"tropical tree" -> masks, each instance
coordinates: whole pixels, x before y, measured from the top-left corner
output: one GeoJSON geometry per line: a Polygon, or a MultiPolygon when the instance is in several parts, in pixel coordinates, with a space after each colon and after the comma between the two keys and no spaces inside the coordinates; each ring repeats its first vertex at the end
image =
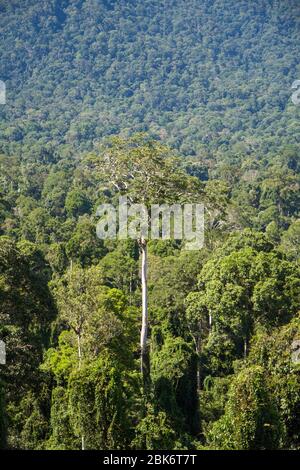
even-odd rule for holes
{"type": "Polygon", "coordinates": [[[149,376],[149,369],[147,349],[148,325],[148,307],[147,274],[148,263],[147,246],[149,237],[148,228],[151,221],[150,206],[154,204],[168,204],[185,201],[192,202],[201,192],[201,184],[197,178],[189,176],[180,166],[180,162],[172,153],[168,147],[143,135],[137,135],[127,140],[120,137],[113,138],[98,154],[89,155],[87,162],[90,170],[94,172],[96,177],[102,185],[102,189],[109,188],[113,193],[127,196],[130,205],[139,204],[141,213],[144,223],[137,234],[137,239],[140,249],[141,259],[142,309],[142,320],[140,340],[141,356],[141,372],[145,381],[149,376]]]}
{"type": "Polygon", "coordinates": [[[240,234],[232,235],[207,263],[203,267],[198,278],[198,292],[189,294],[187,298],[187,319],[190,331],[196,344],[196,350],[199,355],[199,345],[202,341],[202,350],[205,354],[208,362],[216,374],[219,366],[219,372],[230,365],[235,358],[242,357],[246,358],[249,351],[249,342],[254,331],[256,325],[266,325],[270,328],[281,325],[290,320],[297,311],[299,298],[299,271],[296,265],[286,260],[284,256],[270,245],[265,235],[252,232],[254,236],[247,230],[240,234]],[[212,362],[219,354],[218,367],[212,366],[212,362]],[[226,362],[223,358],[228,355],[226,362]]]}
{"type": "Polygon", "coordinates": [[[101,270],[97,267],[92,267],[88,269],[84,269],[76,266],[70,268],[64,276],[56,282],[53,282],[53,290],[56,300],[59,312],[60,321],[64,322],[75,334],[77,339],[78,363],[80,368],[83,359],[82,342],[83,336],[85,335],[87,326],[99,308],[99,294],[104,290],[101,270]]]}
{"type": "Polygon", "coordinates": [[[277,449],[280,443],[281,425],[278,411],[272,400],[272,396],[268,388],[267,381],[263,368],[259,366],[252,366],[242,370],[234,379],[230,388],[225,413],[212,427],[208,435],[208,440],[211,446],[216,449],[230,450],[277,449]]]}

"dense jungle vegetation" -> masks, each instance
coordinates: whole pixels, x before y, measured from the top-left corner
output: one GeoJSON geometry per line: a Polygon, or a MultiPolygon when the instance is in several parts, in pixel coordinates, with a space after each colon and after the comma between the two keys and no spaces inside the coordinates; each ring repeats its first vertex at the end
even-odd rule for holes
{"type": "MultiPolygon", "coordinates": [[[[291,101],[293,81],[300,79],[300,5],[298,0],[103,0],[0,0],[0,78],[6,85],[6,104],[0,106],[0,339],[6,342],[7,364],[0,366],[0,449],[206,449],[229,450],[300,449],[300,315],[300,191],[300,106],[291,101]],[[183,197],[191,195],[205,205],[205,244],[201,250],[187,251],[181,241],[148,240],[148,299],[149,317],[147,381],[140,373],[141,285],[141,248],[135,240],[100,240],[96,234],[98,204],[118,201],[118,192],[105,186],[110,177],[100,162],[105,152],[121,152],[122,171],[140,161],[141,174],[158,176],[166,196],[168,188],[184,188],[183,197]],[[172,168],[169,155],[176,157],[172,168]]],[[[148,195],[142,175],[132,190],[136,201],[148,195]]]]}

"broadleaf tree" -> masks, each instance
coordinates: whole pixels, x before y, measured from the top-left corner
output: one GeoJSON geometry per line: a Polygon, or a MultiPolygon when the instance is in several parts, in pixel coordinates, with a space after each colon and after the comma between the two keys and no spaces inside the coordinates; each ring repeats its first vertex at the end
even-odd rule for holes
{"type": "MultiPolygon", "coordinates": [[[[140,204],[147,209],[146,217],[147,227],[151,226],[151,215],[150,208],[152,204],[157,205],[199,201],[203,192],[201,183],[198,178],[191,176],[184,170],[180,161],[168,147],[142,134],[136,134],[130,138],[114,137],[101,147],[99,152],[88,155],[86,161],[88,169],[93,172],[100,185],[99,189],[105,191],[109,190],[112,196],[122,195],[127,197],[129,207],[135,204],[140,204]]],[[[137,241],[140,249],[141,261],[142,307],[142,320],[140,340],[141,358],[141,372],[145,383],[149,376],[149,369],[147,349],[148,325],[147,263],[148,265],[147,245],[150,235],[148,230],[140,227],[139,234],[137,230],[137,241]]]]}

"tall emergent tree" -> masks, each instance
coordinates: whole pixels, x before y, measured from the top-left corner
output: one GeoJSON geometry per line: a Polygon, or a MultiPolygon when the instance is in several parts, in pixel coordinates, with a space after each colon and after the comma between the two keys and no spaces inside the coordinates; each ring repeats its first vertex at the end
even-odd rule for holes
{"type": "MultiPolygon", "coordinates": [[[[170,204],[188,202],[193,202],[202,195],[200,180],[187,174],[182,167],[180,160],[174,156],[169,148],[143,134],[138,134],[130,138],[126,139],[119,137],[115,137],[109,140],[105,146],[101,148],[99,153],[90,155],[87,159],[89,168],[95,174],[95,178],[103,185],[103,189],[109,189],[113,194],[126,196],[129,206],[139,204],[147,209],[147,228],[151,220],[151,213],[150,208],[152,204],[170,204]]],[[[148,325],[147,268],[147,244],[149,237],[149,232],[141,227],[137,240],[140,249],[142,264],[141,272],[142,292],[142,321],[140,341],[141,353],[141,372],[145,382],[149,374],[147,347],[148,325]]]]}

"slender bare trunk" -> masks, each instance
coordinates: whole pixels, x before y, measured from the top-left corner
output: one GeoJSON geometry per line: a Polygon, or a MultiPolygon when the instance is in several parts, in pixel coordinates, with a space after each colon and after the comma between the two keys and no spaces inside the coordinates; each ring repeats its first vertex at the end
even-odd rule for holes
{"type": "Polygon", "coordinates": [[[144,379],[146,378],[148,369],[147,364],[147,346],[148,324],[148,310],[147,287],[147,243],[145,240],[141,240],[142,267],[141,270],[142,292],[142,324],[140,340],[141,354],[141,372],[144,379]]]}
{"type": "Polygon", "coordinates": [[[77,334],[78,351],[78,360],[79,368],[81,368],[82,355],[81,346],[81,339],[80,334],[77,334]]]}
{"type": "MultiPolygon", "coordinates": [[[[81,343],[81,338],[80,333],[77,334],[78,352],[78,362],[79,370],[81,367],[82,356],[81,343]]],[[[81,436],[81,450],[85,450],[85,441],[84,436],[81,436]]]]}
{"type": "Polygon", "coordinates": [[[132,303],[132,295],[133,287],[132,289],[133,285],[132,287],[133,281],[133,275],[131,271],[130,276],[129,292],[129,302],[131,307],[132,303]]]}
{"type": "Polygon", "coordinates": [[[200,391],[201,389],[201,369],[200,358],[201,344],[201,340],[198,336],[196,343],[197,362],[197,390],[200,391]]]}
{"type": "Polygon", "coordinates": [[[209,314],[209,332],[211,332],[212,324],[212,316],[210,312],[209,314]]]}
{"type": "Polygon", "coordinates": [[[244,359],[248,358],[247,357],[248,352],[247,349],[248,349],[247,346],[247,340],[248,339],[244,338],[244,359]]]}

